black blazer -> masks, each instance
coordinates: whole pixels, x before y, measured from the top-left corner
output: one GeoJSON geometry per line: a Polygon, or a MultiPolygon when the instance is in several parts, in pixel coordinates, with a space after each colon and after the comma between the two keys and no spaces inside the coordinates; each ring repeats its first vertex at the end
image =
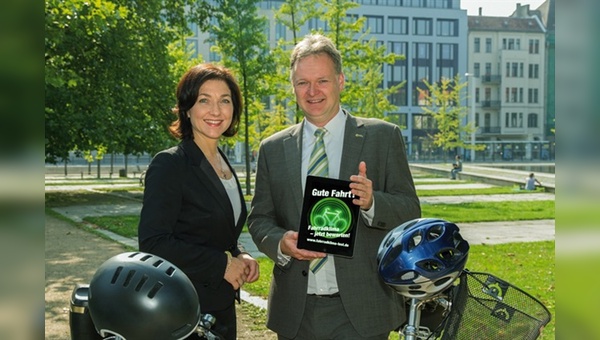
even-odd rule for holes
{"type": "Polygon", "coordinates": [[[238,239],[247,216],[247,210],[237,176],[236,177],[242,210],[239,220],[235,224],[233,209],[229,198],[220,180],[203,153],[192,140],[182,142],[177,146],[160,152],[152,160],[146,174],[143,204],[138,231],[139,247],[140,251],[151,253],[164,258],[180,268],[192,281],[198,294],[202,312],[225,309],[234,302],[235,292],[232,286],[223,278],[227,262],[225,251],[231,251],[234,257],[239,254],[238,239]]]}

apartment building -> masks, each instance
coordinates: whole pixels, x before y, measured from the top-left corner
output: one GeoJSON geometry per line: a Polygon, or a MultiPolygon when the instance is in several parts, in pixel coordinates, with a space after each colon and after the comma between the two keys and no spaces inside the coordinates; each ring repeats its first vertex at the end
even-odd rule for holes
{"type": "MultiPolygon", "coordinates": [[[[388,66],[384,70],[384,86],[390,87],[406,80],[406,85],[388,99],[399,108],[394,112],[386,113],[397,117],[394,121],[402,127],[410,155],[418,150],[422,153],[427,149],[434,150],[427,136],[434,128],[433,120],[423,113],[417,87],[424,88],[423,79],[433,83],[443,77],[451,78],[458,74],[463,75],[467,69],[467,16],[465,10],[460,9],[460,0],[355,0],[360,6],[348,12],[348,15],[367,18],[365,27],[378,42],[388,47],[388,51],[405,55],[405,59],[388,66]]],[[[266,16],[270,23],[267,36],[273,47],[278,39],[291,39],[292,33],[274,20],[274,13],[284,1],[262,1],[258,4],[261,14],[266,16]]],[[[204,42],[207,37],[206,33],[199,32],[188,40],[197,46],[197,52],[203,55],[206,61],[217,61],[218,56],[210,52],[210,46],[204,42]]],[[[301,28],[300,37],[315,29],[326,29],[325,23],[318,19],[311,19],[301,28]]]]}
{"type": "Polygon", "coordinates": [[[523,8],[519,5],[514,15],[510,17],[492,17],[480,15],[468,17],[468,46],[469,50],[468,73],[473,76],[468,85],[474,87],[474,98],[470,98],[470,105],[475,105],[476,140],[478,144],[485,144],[489,147],[480,153],[480,158],[494,159],[498,156],[503,160],[549,158],[549,146],[545,139],[546,113],[546,77],[545,28],[538,15],[528,15],[528,6],[523,8]]]}
{"type": "MultiPolygon", "coordinates": [[[[546,70],[545,49],[545,29],[538,12],[526,10],[516,11],[514,17],[467,16],[466,10],[461,9],[459,0],[353,0],[361,6],[350,11],[348,15],[366,18],[366,27],[379,44],[387,46],[388,51],[405,55],[405,59],[385,67],[383,86],[390,87],[406,80],[406,85],[388,99],[397,106],[397,110],[388,113],[403,130],[409,155],[413,158],[438,158],[441,152],[433,145],[429,135],[435,131],[435,121],[422,111],[423,98],[419,98],[418,88],[425,88],[424,81],[434,82],[443,77],[451,78],[459,74],[463,81],[468,81],[471,87],[474,83],[475,122],[478,127],[474,137],[477,144],[489,144],[489,148],[478,153],[481,160],[510,159],[514,156],[529,159],[546,159],[552,151],[548,145],[543,143],[546,139],[545,102],[546,98],[545,77],[546,70]],[[467,72],[474,77],[464,77],[467,72]]],[[[279,39],[291,39],[293,34],[275,20],[274,15],[284,1],[262,1],[257,4],[260,14],[268,17],[269,25],[266,35],[273,47],[279,39]]],[[[205,42],[208,35],[199,31],[187,40],[195,44],[197,53],[203,55],[206,61],[218,61],[218,55],[210,51],[210,45],[205,42]]],[[[327,29],[325,22],[318,19],[311,19],[302,27],[299,36],[303,36],[314,29],[327,29]]],[[[471,100],[465,97],[462,105],[471,109],[471,100]]],[[[471,120],[468,115],[464,123],[471,120]]]]}

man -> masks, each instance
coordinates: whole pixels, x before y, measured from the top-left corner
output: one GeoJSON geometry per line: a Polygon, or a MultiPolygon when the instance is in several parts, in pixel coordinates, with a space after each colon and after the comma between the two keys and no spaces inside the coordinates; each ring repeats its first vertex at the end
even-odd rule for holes
{"type": "Polygon", "coordinates": [[[457,174],[462,171],[462,161],[460,155],[456,155],[455,157],[455,161],[452,166],[451,175],[451,179],[453,180],[457,179],[457,174]]]}
{"type": "Polygon", "coordinates": [[[269,300],[267,326],[278,334],[278,339],[387,339],[390,332],[406,320],[402,298],[383,283],[378,276],[376,257],[381,240],[391,230],[405,221],[420,217],[420,207],[407,161],[403,139],[398,127],[380,120],[356,118],[340,107],[340,94],[344,86],[341,56],[331,41],[322,35],[307,35],[293,50],[291,60],[291,81],[298,105],[304,113],[304,121],[262,141],[258,158],[255,193],[248,222],[250,232],[259,249],[275,262],[269,300]],[[352,202],[361,207],[353,258],[338,257],[297,248],[298,228],[300,223],[304,189],[311,159],[311,153],[318,139],[314,134],[318,128],[323,128],[328,177],[349,180],[352,193],[358,197],[352,202]],[[327,257],[326,261],[316,273],[309,269],[311,261],[327,257]]]}

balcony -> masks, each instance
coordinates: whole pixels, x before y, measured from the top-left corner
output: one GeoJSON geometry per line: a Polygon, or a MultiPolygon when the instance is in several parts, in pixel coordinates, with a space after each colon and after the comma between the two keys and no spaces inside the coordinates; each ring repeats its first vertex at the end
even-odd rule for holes
{"type": "Polygon", "coordinates": [[[484,108],[499,110],[501,107],[501,101],[497,100],[483,100],[485,101],[481,101],[481,107],[484,108]]]}
{"type": "Polygon", "coordinates": [[[501,132],[501,127],[479,127],[479,130],[481,134],[500,134],[501,132]]]}
{"type": "Polygon", "coordinates": [[[487,75],[487,74],[481,76],[481,83],[487,85],[499,85],[501,82],[501,76],[499,75],[487,75]]]}

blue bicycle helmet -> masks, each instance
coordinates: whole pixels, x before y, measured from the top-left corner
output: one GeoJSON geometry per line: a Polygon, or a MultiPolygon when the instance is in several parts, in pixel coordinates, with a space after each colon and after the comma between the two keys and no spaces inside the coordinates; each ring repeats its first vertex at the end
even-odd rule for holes
{"type": "Polygon", "coordinates": [[[187,276],[173,264],[157,256],[141,252],[131,252],[120,254],[109,259],[98,268],[89,285],[89,312],[96,329],[101,336],[118,336],[127,340],[159,339],[172,340],[185,338],[194,332],[200,320],[200,306],[196,290],[187,276]]]}
{"type": "Polygon", "coordinates": [[[441,219],[428,218],[410,220],[390,231],[382,241],[379,248],[377,258],[379,273],[384,282],[405,297],[422,299],[440,292],[450,286],[463,270],[467,262],[469,247],[469,243],[460,236],[458,225],[441,219]]]}

